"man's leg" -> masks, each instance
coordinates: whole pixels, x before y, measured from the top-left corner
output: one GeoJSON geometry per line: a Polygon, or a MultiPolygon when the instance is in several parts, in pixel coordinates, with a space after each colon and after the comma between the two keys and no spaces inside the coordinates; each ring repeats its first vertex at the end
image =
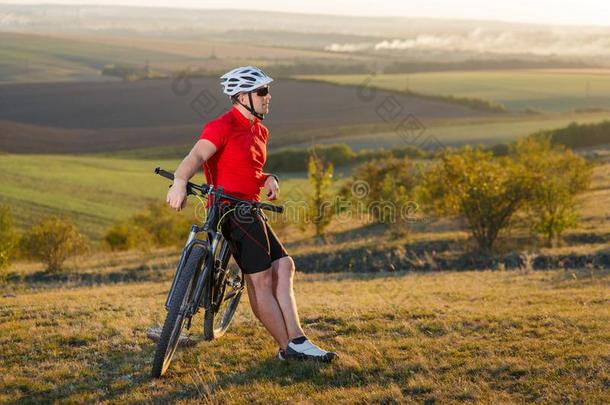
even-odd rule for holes
{"type": "Polygon", "coordinates": [[[273,280],[273,291],[281,310],[286,328],[289,337],[288,348],[282,347],[283,351],[279,355],[281,360],[287,359],[312,360],[330,362],[337,356],[336,353],[324,350],[312,343],[305,335],[300,325],[296,302],[293,289],[293,277],[295,269],[293,261],[291,257],[287,256],[272,262],[273,280]]]}
{"type": "Polygon", "coordinates": [[[273,293],[273,288],[272,267],[264,271],[251,274],[246,274],[247,288],[249,298],[252,309],[256,317],[260,320],[282,349],[287,347],[289,339],[281,309],[273,293]]]}
{"type": "Polygon", "coordinates": [[[273,284],[273,293],[280,307],[289,339],[305,335],[300,324],[296,302],[293,287],[293,278],[295,270],[294,260],[289,256],[285,256],[272,262],[273,284]]]}

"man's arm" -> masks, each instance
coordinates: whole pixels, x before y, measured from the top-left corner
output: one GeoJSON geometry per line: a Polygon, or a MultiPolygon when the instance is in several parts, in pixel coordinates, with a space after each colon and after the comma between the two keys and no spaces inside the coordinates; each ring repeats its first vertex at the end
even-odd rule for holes
{"type": "Polygon", "coordinates": [[[186,186],[188,182],[202,165],[206,161],[216,152],[217,148],[213,143],[205,139],[198,141],[189,153],[178,166],[174,173],[174,181],[172,187],[169,189],[166,200],[170,206],[178,211],[185,207],[186,201],[186,186]]]}

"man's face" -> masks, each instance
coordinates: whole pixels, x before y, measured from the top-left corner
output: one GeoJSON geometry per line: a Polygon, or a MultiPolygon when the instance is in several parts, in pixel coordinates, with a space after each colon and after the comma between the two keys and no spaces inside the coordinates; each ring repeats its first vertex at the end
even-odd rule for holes
{"type": "MultiPolygon", "coordinates": [[[[254,110],[260,114],[267,114],[269,111],[269,106],[271,98],[271,95],[269,91],[269,87],[265,86],[256,90],[252,92],[252,98],[254,110]],[[266,91],[267,95],[260,95],[265,93],[266,91]]],[[[249,100],[248,93],[241,93],[239,96],[239,101],[247,106],[249,106],[250,101],[249,100]]]]}

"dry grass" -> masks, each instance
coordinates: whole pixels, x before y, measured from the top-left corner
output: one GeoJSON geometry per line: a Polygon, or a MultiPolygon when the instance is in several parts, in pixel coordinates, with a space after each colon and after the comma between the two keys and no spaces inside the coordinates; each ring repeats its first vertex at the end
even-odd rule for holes
{"type": "MultiPolygon", "coordinates": [[[[157,381],[148,378],[154,346],[145,336],[147,327],[164,319],[163,303],[169,282],[101,284],[96,286],[25,291],[0,298],[0,402],[132,403],[136,402],[219,403],[236,402],[240,403],[401,402],[447,403],[457,402],[494,403],[566,402],[609,403],[610,349],[609,272],[557,271],[523,273],[478,272],[378,275],[357,276],[349,274],[297,275],[296,290],[305,331],[317,342],[340,353],[340,359],[331,365],[280,363],[274,358],[277,348],[252,315],[246,301],[241,306],[228,335],[212,343],[203,343],[179,353],[167,377],[157,381]]],[[[195,320],[193,331],[201,333],[201,316],[195,320]]]]}
{"type": "MultiPolygon", "coordinates": [[[[146,337],[148,327],[162,323],[165,315],[163,305],[179,249],[166,249],[145,253],[98,254],[69,261],[67,275],[46,275],[41,264],[20,263],[10,269],[9,284],[0,287],[0,403],[66,402],[71,403],[195,403],[325,403],[330,402],[375,403],[610,403],[610,270],[536,271],[524,267],[521,271],[505,271],[351,274],[297,274],[296,291],[305,332],[322,346],[338,351],[341,357],[331,365],[281,363],[273,357],[278,348],[251,313],[245,297],[228,334],[220,340],[180,351],[166,378],[152,381],[149,376],[154,346],[146,337]]],[[[347,222],[334,225],[328,245],[309,241],[309,233],[285,228],[290,252],[297,254],[322,253],[403,244],[404,240],[389,241],[382,226],[368,226],[363,222],[347,222]]],[[[577,232],[599,235],[607,228],[607,208],[600,205],[599,194],[606,195],[610,178],[609,165],[596,168],[593,190],[583,200],[584,227],[577,232]]],[[[446,220],[409,234],[409,242],[432,242],[447,239],[466,241],[466,235],[446,220]]],[[[537,252],[544,254],[592,254],[608,248],[608,243],[574,241],[570,246],[537,252]]],[[[202,320],[199,314],[193,325],[194,337],[200,337],[202,320]]]]}
{"type": "Polygon", "coordinates": [[[606,163],[595,167],[592,180],[591,190],[580,198],[580,213],[582,221],[582,228],[586,230],[598,232],[610,232],[610,164],[606,163]]]}

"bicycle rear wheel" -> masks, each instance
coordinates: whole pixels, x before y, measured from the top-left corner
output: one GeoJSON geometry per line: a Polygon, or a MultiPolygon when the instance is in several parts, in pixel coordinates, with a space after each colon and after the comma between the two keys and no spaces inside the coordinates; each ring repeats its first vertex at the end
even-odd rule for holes
{"type": "Polygon", "coordinates": [[[226,332],[232,320],[238,306],[242,294],[244,281],[241,275],[241,272],[237,266],[229,266],[230,254],[228,244],[224,238],[217,245],[219,247],[215,256],[221,267],[217,269],[218,278],[209,278],[215,282],[212,291],[213,302],[210,307],[205,311],[204,318],[204,340],[210,341],[220,337],[226,332]]]}
{"type": "Polygon", "coordinates": [[[208,251],[204,248],[195,244],[191,251],[176,283],[174,292],[170,302],[168,311],[157,346],[153,362],[152,373],[152,377],[159,377],[165,374],[174,355],[178,345],[179,339],[185,324],[186,318],[185,311],[195,303],[192,304],[194,288],[197,285],[199,277],[208,277],[209,272],[208,269],[202,269],[208,251]]]}

